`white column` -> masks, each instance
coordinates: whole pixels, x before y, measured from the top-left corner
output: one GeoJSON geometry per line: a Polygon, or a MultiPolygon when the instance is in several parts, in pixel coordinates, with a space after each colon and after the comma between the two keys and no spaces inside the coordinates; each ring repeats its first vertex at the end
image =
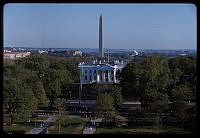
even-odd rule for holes
{"type": "Polygon", "coordinates": [[[104,76],[104,82],[106,82],[106,77],[105,79],[106,71],[105,69],[104,73],[103,78],[104,76]]]}
{"type": "Polygon", "coordinates": [[[102,83],[106,82],[105,81],[105,74],[103,69],[102,71],[102,83]]]}
{"type": "Polygon", "coordinates": [[[96,70],[96,82],[99,83],[99,77],[98,70],[96,70]]]}
{"type": "Polygon", "coordinates": [[[114,78],[114,83],[116,83],[116,70],[114,68],[113,80],[114,78]]]}
{"type": "Polygon", "coordinates": [[[89,69],[87,69],[87,82],[90,82],[90,76],[89,69]]]}
{"type": "Polygon", "coordinates": [[[108,72],[108,82],[111,82],[111,74],[109,73],[111,73],[109,69],[108,72]]]}

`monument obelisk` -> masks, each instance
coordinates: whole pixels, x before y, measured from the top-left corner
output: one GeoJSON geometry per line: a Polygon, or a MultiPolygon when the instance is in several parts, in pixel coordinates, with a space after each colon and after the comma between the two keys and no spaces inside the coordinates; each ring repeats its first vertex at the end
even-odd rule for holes
{"type": "Polygon", "coordinates": [[[102,58],[104,57],[103,44],[102,31],[102,15],[100,15],[99,26],[99,57],[102,58]]]}

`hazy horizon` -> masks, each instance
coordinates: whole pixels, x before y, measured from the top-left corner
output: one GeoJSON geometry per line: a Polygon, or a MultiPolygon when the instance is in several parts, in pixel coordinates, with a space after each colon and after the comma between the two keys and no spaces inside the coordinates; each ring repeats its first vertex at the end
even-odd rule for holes
{"type": "Polygon", "coordinates": [[[103,45],[104,49],[127,49],[160,50],[184,50],[186,49],[197,50],[197,33],[196,29],[197,25],[196,8],[193,4],[7,4],[4,8],[4,47],[22,47],[45,48],[86,48],[98,49],[99,17],[101,13],[103,17],[103,45]]]}
{"type": "MultiPolygon", "coordinates": [[[[78,48],[66,47],[68,48],[64,47],[63,48],[61,47],[14,47],[6,46],[6,48],[26,48],[41,49],[94,49],[98,50],[100,48],[78,48]]],[[[155,51],[160,50],[167,50],[165,51],[170,50],[195,50],[195,51],[198,49],[154,49],[150,48],[148,49],[134,48],[129,48],[125,49],[121,48],[104,48],[104,50],[108,50],[106,49],[111,50],[157,50],[155,51]]],[[[108,51],[103,51],[106,52],[108,51]]]]}

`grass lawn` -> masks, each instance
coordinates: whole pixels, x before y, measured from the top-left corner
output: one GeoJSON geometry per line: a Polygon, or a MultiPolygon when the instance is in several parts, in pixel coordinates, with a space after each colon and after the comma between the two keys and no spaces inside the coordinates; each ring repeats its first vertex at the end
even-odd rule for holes
{"type": "Polygon", "coordinates": [[[35,121],[42,121],[43,120],[44,121],[48,119],[48,117],[34,117],[36,118],[32,118],[29,120],[34,122],[35,121]]]}
{"type": "Polygon", "coordinates": [[[157,129],[152,127],[153,126],[145,126],[142,128],[114,128],[116,127],[112,128],[97,128],[97,132],[96,130],[95,134],[188,134],[193,132],[191,132],[185,131],[184,129],[172,127],[166,127],[162,129],[158,130],[157,129]]]}
{"type": "MultiPolygon", "coordinates": [[[[62,119],[61,124],[61,134],[82,134],[82,131],[85,125],[88,120],[86,119],[72,118],[74,119],[70,118],[65,117],[65,118],[62,119]]],[[[58,134],[58,121],[56,121],[53,126],[51,126],[48,130],[49,134],[58,134]]]]}
{"type": "MultiPolygon", "coordinates": [[[[25,134],[23,133],[28,132],[34,128],[35,128],[35,124],[33,123],[29,125],[26,125],[29,123],[20,122],[16,122],[12,125],[7,125],[9,124],[8,121],[9,123],[9,118],[10,117],[4,116],[3,120],[8,124],[6,125],[4,126],[3,127],[3,131],[6,133],[12,132],[12,134],[25,134]]],[[[35,117],[37,118],[33,118],[29,119],[32,121],[30,122],[36,122],[40,121],[40,122],[47,119],[49,117],[35,117]]]]}
{"type": "Polygon", "coordinates": [[[21,124],[15,124],[17,125],[8,126],[4,126],[3,129],[5,133],[13,132],[11,133],[13,134],[24,134],[25,132],[29,132],[30,130],[34,128],[34,126],[30,126],[21,124]]]}
{"type": "MultiPolygon", "coordinates": [[[[67,127],[61,128],[61,133],[60,134],[81,134],[82,132],[82,126],[78,126],[74,127],[75,126],[68,126],[70,127],[65,128],[67,127]]],[[[56,127],[55,126],[53,130],[50,130],[49,128],[48,133],[51,134],[59,134],[58,132],[58,128],[56,127]]]]}

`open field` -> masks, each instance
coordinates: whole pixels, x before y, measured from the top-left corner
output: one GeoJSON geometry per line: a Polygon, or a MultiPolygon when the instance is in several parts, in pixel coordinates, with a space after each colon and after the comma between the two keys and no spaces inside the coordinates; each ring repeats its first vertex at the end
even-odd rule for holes
{"type": "Polygon", "coordinates": [[[39,117],[33,118],[29,121],[32,123],[24,122],[17,122],[14,124],[10,125],[8,124],[9,120],[9,118],[5,116],[4,117],[4,122],[7,122],[5,126],[3,126],[3,130],[5,133],[20,134],[25,134],[23,133],[28,132],[34,128],[35,128],[38,123],[43,121],[47,119],[49,117],[39,117]]]}
{"type": "Polygon", "coordinates": [[[145,126],[142,128],[97,128],[97,132],[96,130],[95,134],[189,134],[193,132],[191,132],[185,131],[184,129],[172,127],[166,127],[162,129],[157,130],[159,129],[154,128],[151,126],[145,126]]]}
{"type": "Polygon", "coordinates": [[[8,133],[17,134],[24,134],[24,133],[29,131],[34,128],[34,126],[30,126],[22,124],[15,124],[11,126],[4,126],[3,129],[4,132],[10,134],[8,133]]]}
{"type": "MultiPolygon", "coordinates": [[[[73,118],[68,118],[66,117],[62,119],[61,124],[61,130],[60,134],[82,134],[82,130],[83,130],[85,125],[88,120],[89,119],[83,119],[75,118],[71,119],[73,118]]],[[[58,121],[56,121],[53,126],[51,126],[48,130],[49,134],[58,134],[58,121]]]]}

